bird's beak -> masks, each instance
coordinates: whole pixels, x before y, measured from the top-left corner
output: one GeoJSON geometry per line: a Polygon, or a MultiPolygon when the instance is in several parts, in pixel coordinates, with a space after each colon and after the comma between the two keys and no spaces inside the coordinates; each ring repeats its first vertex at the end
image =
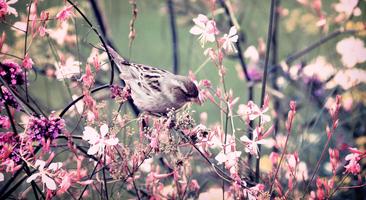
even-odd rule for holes
{"type": "Polygon", "coordinates": [[[202,103],[201,101],[198,97],[196,98],[191,98],[190,101],[195,103],[199,105],[203,104],[202,103]]]}

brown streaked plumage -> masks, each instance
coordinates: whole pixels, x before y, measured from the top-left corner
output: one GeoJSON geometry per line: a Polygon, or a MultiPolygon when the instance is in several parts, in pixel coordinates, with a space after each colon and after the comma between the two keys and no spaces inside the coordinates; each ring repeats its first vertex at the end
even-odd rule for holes
{"type": "Polygon", "coordinates": [[[136,106],[142,111],[154,114],[165,114],[172,108],[176,110],[180,108],[185,104],[192,101],[199,102],[198,97],[199,92],[196,84],[187,77],[173,74],[165,70],[154,67],[141,64],[130,63],[124,59],[112,48],[108,46],[108,50],[113,60],[120,70],[120,78],[124,80],[131,90],[131,96],[136,106]]]}

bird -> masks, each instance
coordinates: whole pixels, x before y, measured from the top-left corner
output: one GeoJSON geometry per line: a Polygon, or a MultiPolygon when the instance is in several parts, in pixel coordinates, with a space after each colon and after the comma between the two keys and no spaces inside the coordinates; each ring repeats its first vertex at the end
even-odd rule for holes
{"type": "Polygon", "coordinates": [[[108,52],[118,68],[120,73],[119,77],[124,80],[126,84],[130,89],[133,102],[140,111],[159,116],[165,115],[172,110],[178,110],[189,102],[201,103],[199,99],[199,90],[196,84],[188,77],[174,74],[166,70],[151,66],[129,62],[120,55],[110,46],[106,45],[108,52]]]}

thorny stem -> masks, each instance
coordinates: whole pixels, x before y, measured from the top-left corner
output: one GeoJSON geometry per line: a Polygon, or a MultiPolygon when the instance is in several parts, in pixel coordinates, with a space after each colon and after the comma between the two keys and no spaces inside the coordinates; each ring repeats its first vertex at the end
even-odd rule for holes
{"type": "MultiPolygon", "coordinates": [[[[274,23],[274,19],[276,4],[276,0],[271,0],[270,13],[269,24],[268,31],[266,48],[266,52],[264,68],[262,83],[261,98],[261,104],[260,102],[261,108],[264,104],[265,95],[266,89],[266,84],[268,73],[268,68],[270,52],[274,29],[275,28],[276,30],[276,23],[275,25],[274,23]],[[275,26],[273,29],[273,23],[275,26]]],[[[260,181],[259,180],[260,172],[260,153],[256,161],[256,182],[260,181]]],[[[261,118],[259,118],[259,126],[261,126],[261,118]]],[[[259,151],[260,149],[260,145],[258,145],[259,151]]]]}

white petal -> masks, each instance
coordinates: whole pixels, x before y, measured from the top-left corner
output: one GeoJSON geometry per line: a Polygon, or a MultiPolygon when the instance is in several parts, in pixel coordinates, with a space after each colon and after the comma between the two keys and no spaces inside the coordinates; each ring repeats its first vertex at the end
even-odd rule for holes
{"type": "Polygon", "coordinates": [[[103,139],[105,136],[109,131],[109,129],[107,124],[103,124],[100,128],[100,131],[101,133],[103,139]]]}
{"type": "Polygon", "coordinates": [[[0,182],[4,181],[4,174],[2,173],[0,173],[0,182]]]}
{"type": "Polygon", "coordinates": [[[237,30],[235,26],[232,26],[230,29],[229,33],[229,37],[231,37],[237,34],[237,30]]]}
{"type": "Polygon", "coordinates": [[[203,29],[197,26],[195,26],[190,29],[190,33],[194,35],[199,35],[203,33],[203,29]]]}
{"type": "Polygon", "coordinates": [[[35,165],[36,168],[37,166],[39,170],[43,170],[45,165],[46,165],[46,162],[42,160],[36,160],[35,165]]]}
{"type": "Polygon", "coordinates": [[[119,141],[118,138],[111,138],[109,139],[108,139],[104,141],[105,143],[106,144],[112,146],[118,144],[119,141]]]}
{"type": "Polygon", "coordinates": [[[62,167],[62,163],[60,162],[56,162],[58,163],[51,163],[48,168],[49,169],[55,171],[62,167]]]}
{"type": "Polygon", "coordinates": [[[92,155],[96,154],[99,150],[99,146],[101,145],[98,144],[96,145],[94,145],[90,147],[87,153],[88,155],[92,155]]]}
{"type": "Polygon", "coordinates": [[[89,141],[90,144],[95,144],[100,138],[100,136],[97,131],[93,128],[89,126],[87,126],[84,128],[83,135],[82,139],[86,141],[89,141]]]}
{"type": "Polygon", "coordinates": [[[248,143],[253,142],[245,135],[241,137],[240,136],[240,140],[246,143],[248,143]]]}
{"type": "Polygon", "coordinates": [[[34,180],[39,176],[39,173],[34,173],[34,174],[27,178],[26,182],[29,183],[34,180]]]}
{"type": "Polygon", "coordinates": [[[51,190],[56,190],[57,187],[55,181],[46,175],[47,174],[42,174],[42,181],[45,185],[46,183],[46,187],[51,190]]]}
{"type": "Polygon", "coordinates": [[[227,161],[227,157],[223,152],[222,150],[215,158],[215,160],[217,160],[219,165],[227,161]]]}
{"type": "Polygon", "coordinates": [[[230,39],[231,42],[237,42],[238,38],[238,36],[236,34],[234,37],[233,35],[230,39]]]}

